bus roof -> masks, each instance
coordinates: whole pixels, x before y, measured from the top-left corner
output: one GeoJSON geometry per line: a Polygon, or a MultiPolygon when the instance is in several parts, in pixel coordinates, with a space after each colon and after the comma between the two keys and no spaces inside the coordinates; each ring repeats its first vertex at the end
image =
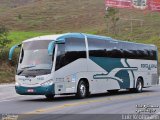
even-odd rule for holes
{"type": "Polygon", "coordinates": [[[104,36],[96,35],[81,33],[63,33],[65,34],[60,34],[50,35],[40,36],[25,40],[24,42],[23,40],[23,43],[26,42],[40,40],[56,40],[65,38],[69,37],[73,37],[84,38],[84,34],[85,35],[89,38],[95,38],[100,39],[111,40],[117,42],[122,42],[131,43],[145,45],[147,45],[156,46],[152,44],[145,44],[133,42],[126,41],[113,39],[114,38],[104,36]]]}
{"type": "Polygon", "coordinates": [[[63,34],[58,34],[56,35],[50,35],[40,36],[28,39],[22,42],[27,42],[41,40],[55,40],[63,34]]]}
{"type": "Polygon", "coordinates": [[[87,35],[87,37],[98,38],[102,38],[100,39],[107,38],[111,39],[112,38],[103,36],[95,35],[94,35],[82,33],[64,33],[66,34],[62,34],[50,35],[40,36],[28,39],[22,42],[26,42],[40,40],[57,40],[63,38],[69,37],[73,37],[84,38],[83,34],[84,35],[87,35]]]}

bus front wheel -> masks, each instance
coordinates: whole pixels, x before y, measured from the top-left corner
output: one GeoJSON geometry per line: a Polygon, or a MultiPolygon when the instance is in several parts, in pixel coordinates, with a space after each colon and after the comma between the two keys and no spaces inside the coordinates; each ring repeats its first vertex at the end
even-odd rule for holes
{"type": "Polygon", "coordinates": [[[82,80],[81,80],[78,85],[77,88],[77,92],[76,96],[79,98],[85,98],[87,95],[87,87],[86,83],[82,80]]]}

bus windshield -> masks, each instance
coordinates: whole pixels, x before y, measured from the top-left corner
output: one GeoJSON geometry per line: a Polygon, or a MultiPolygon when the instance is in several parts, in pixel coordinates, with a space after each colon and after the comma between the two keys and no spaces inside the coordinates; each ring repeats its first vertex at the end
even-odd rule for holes
{"type": "MultiPolygon", "coordinates": [[[[34,41],[24,42],[22,45],[21,51],[20,55],[19,60],[17,71],[17,75],[26,76],[33,76],[49,74],[51,73],[53,57],[48,55],[48,44],[52,41],[46,40],[38,40],[34,41]]],[[[54,57],[54,54],[53,55],[54,57]]]]}

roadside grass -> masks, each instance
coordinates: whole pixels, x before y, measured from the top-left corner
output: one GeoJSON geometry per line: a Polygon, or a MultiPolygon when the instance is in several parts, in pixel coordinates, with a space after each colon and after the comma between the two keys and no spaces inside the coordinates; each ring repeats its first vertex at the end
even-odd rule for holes
{"type": "Polygon", "coordinates": [[[22,41],[30,38],[39,36],[51,34],[52,33],[47,32],[43,32],[31,31],[13,31],[9,33],[8,39],[12,40],[12,42],[13,43],[9,44],[9,48],[10,47],[13,45],[21,43],[22,41]]]}
{"type": "Polygon", "coordinates": [[[14,66],[9,65],[8,61],[7,63],[5,62],[1,62],[0,69],[0,83],[10,83],[15,81],[14,78],[15,73],[15,69],[14,66]]]}
{"type": "Polygon", "coordinates": [[[1,80],[0,78],[0,83],[10,83],[16,81],[14,79],[14,75],[16,75],[12,72],[0,71],[0,76],[1,80]]]}

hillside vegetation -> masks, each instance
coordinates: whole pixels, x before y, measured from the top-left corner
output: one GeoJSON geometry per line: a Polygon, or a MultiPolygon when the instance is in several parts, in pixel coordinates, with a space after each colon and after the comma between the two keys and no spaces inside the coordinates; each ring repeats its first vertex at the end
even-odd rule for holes
{"type": "MultiPolygon", "coordinates": [[[[12,31],[38,31],[52,33],[75,32],[83,32],[113,36],[112,33],[107,32],[106,24],[106,20],[104,19],[105,13],[105,9],[104,0],[0,0],[0,24],[4,24],[12,31]]],[[[152,39],[160,36],[160,21],[159,23],[160,18],[160,14],[147,11],[139,11],[135,10],[121,9],[118,14],[120,19],[117,24],[117,35],[113,37],[129,40],[133,40],[135,41],[152,39]],[[130,29],[131,25],[131,20],[132,18],[132,34],[130,29]]]]}
{"type": "MultiPolygon", "coordinates": [[[[107,21],[105,18],[105,13],[106,13],[105,9],[104,0],[0,0],[0,25],[5,25],[10,31],[9,38],[12,42],[9,47],[15,44],[19,43],[23,40],[33,37],[42,35],[69,32],[82,32],[101,35],[110,36],[114,38],[123,40],[132,41],[149,44],[153,44],[157,45],[160,51],[160,13],[156,12],[143,11],[135,10],[119,9],[118,15],[119,19],[116,26],[116,34],[113,34],[113,29],[110,22],[108,22],[109,26],[111,27],[107,28],[107,21]]],[[[0,57],[0,74],[1,81],[6,82],[14,81],[14,68],[6,62],[8,49],[7,49],[5,57],[0,57]],[[6,58],[2,60],[1,58],[6,58]]]]}
{"type": "MultiPolygon", "coordinates": [[[[31,0],[29,0],[28,4],[23,4],[14,8],[11,8],[3,12],[1,12],[0,17],[0,23],[2,23],[6,25],[12,30],[37,31],[51,31],[56,33],[59,32],[81,31],[83,31],[97,30],[101,28],[101,26],[104,26],[104,19],[103,21],[104,15],[104,5],[103,0],[35,0],[31,2],[31,0]]],[[[18,0],[21,1],[28,1],[26,0],[18,0]]]]}

